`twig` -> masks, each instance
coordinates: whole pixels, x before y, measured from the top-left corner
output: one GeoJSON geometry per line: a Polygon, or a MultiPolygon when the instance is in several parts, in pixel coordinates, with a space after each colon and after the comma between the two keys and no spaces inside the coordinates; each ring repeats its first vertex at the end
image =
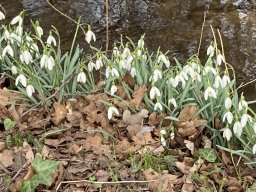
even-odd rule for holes
{"type": "Polygon", "coordinates": [[[106,0],[106,52],[108,52],[109,40],[109,13],[108,9],[109,7],[108,0],[106,0]]]}
{"type": "Polygon", "coordinates": [[[5,16],[6,15],[6,11],[2,5],[1,4],[0,2],[0,7],[4,12],[5,16]]]}
{"type": "Polygon", "coordinates": [[[72,72],[66,79],[63,83],[52,95],[41,101],[37,104],[31,108],[27,111],[22,114],[21,117],[21,118],[23,117],[31,111],[35,109],[39,106],[44,103],[48,100],[56,96],[56,95],[63,87],[64,86],[72,79],[73,75],[74,72],[72,72]]]}
{"type": "Polygon", "coordinates": [[[50,7],[51,7],[57,12],[68,19],[75,23],[77,26],[78,24],[80,28],[83,32],[85,36],[86,33],[85,30],[82,26],[82,24],[80,24],[75,20],[69,16],[62,12],[58,9],[52,4],[48,1],[50,0],[46,0],[46,1],[50,7]]]}
{"type": "Polygon", "coordinates": [[[256,81],[256,78],[238,87],[237,90],[238,90],[256,81]]]}
{"type": "Polygon", "coordinates": [[[230,76],[229,73],[226,60],[224,50],[223,42],[222,37],[218,28],[217,30],[220,40],[222,52],[222,57],[223,55],[225,67],[228,74],[226,75],[230,76]]]}
{"type": "Polygon", "coordinates": [[[204,28],[205,24],[206,16],[206,12],[204,12],[204,18],[201,30],[201,33],[199,43],[197,54],[198,58],[199,56],[200,50],[202,41],[204,28]]]}
{"type": "Polygon", "coordinates": [[[64,181],[60,182],[57,188],[56,189],[57,192],[58,190],[62,184],[71,184],[82,183],[86,182],[84,183],[97,184],[119,184],[134,183],[148,183],[157,181],[159,180],[155,180],[141,181],[124,181],[108,182],[99,182],[95,181],[95,182],[87,180],[79,180],[75,181],[64,181]]]}

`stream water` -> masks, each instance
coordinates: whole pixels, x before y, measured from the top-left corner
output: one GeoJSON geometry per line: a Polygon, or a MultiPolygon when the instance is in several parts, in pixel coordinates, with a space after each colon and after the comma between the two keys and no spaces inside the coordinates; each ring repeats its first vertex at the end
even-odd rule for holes
{"type": "MultiPolygon", "coordinates": [[[[248,82],[256,77],[256,5],[254,0],[109,0],[109,9],[110,45],[116,40],[120,40],[120,35],[128,36],[133,40],[137,41],[141,35],[145,33],[145,41],[146,45],[151,51],[155,51],[160,46],[163,51],[169,51],[171,58],[175,57],[184,62],[191,55],[197,52],[204,15],[207,10],[201,53],[202,58],[213,36],[209,26],[212,25],[214,29],[219,29],[223,38],[226,60],[233,65],[236,71],[239,82],[248,82]]],[[[35,20],[38,19],[45,30],[50,29],[51,25],[57,26],[63,39],[62,42],[64,47],[69,47],[74,32],[75,26],[72,22],[55,11],[49,6],[46,0],[1,0],[2,6],[6,9],[7,15],[7,19],[10,19],[18,14],[22,10],[26,10],[26,19],[25,23],[28,27],[31,19],[35,20]]],[[[105,47],[106,32],[105,11],[106,13],[105,0],[51,0],[50,2],[56,7],[63,12],[76,20],[81,17],[83,23],[91,25],[97,36],[97,46],[105,47]]],[[[255,82],[242,90],[246,93],[247,100],[256,100],[256,89],[255,82]]],[[[82,33],[79,37],[80,44],[86,44],[82,33]]]]}

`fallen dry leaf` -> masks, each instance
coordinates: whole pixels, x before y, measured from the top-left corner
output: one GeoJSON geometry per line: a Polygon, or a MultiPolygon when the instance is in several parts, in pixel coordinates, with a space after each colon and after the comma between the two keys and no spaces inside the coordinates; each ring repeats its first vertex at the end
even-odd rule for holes
{"type": "Polygon", "coordinates": [[[181,190],[181,192],[194,192],[195,190],[195,188],[192,180],[187,176],[181,190]]]}
{"type": "Polygon", "coordinates": [[[133,106],[139,107],[144,97],[145,92],[146,94],[147,88],[145,84],[144,84],[142,85],[132,94],[133,98],[130,102],[133,106]]]}
{"type": "Polygon", "coordinates": [[[66,117],[67,113],[67,110],[64,104],[60,103],[54,103],[53,106],[55,111],[54,112],[52,116],[52,120],[55,125],[59,125],[66,117]]]}
{"type": "Polygon", "coordinates": [[[130,114],[132,113],[128,110],[125,110],[123,113],[123,120],[126,124],[131,125],[138,124],[142,124],[144,120],[144,119],[148,117],[148,110],[144,109],[142,109],[139,113],[135,114],[130,114]]]}
{"type": "Polygon", "coordinates": [[[178,117],[178,118],[181,122],[188,121],[192,120],[192,119],[195,115],[197,113],[198,109],[196,106],[185,106],[180,113],[178,117]]]}
{"type": "Polygon", "coordinates": [[[31,146],[26,142],[24,142],[23,145],[22,150],[25,154],[25,159],[26,157],[27,162],[31,163],[32,162],[34,158],[34,154],[31,146]]]}
{"type": "Polygon", "coordinates": [[[188,140],[184,140],[185,146],[190,150],[192,155],[194,154],[195,146],[194,147],[194,142],[192,142],[188,140]]]}
{"type": "Polygon", "coordinates": [[[4,89],[0,89],[0,105],[5,106],[9,105],[11,102],[12,101],[19,96],[20,98],[21,96],[21,94],[17,93],[11,92],[6,88],[2,88],[4,89]]]}
{"type": "Polygon", "coordinates": [[[5,150],[1,153],[0,154],[0,161],[5,168],[9,167],[9,166],[13,165],[14,161],[13,163],[14,156],[14,152],[11,150],[5,150]]]}

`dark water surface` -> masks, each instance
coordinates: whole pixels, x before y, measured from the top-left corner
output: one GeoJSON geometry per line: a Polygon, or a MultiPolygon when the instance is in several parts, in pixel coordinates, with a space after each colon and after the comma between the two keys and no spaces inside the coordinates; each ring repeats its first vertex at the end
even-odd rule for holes
{"type": "MultiPolygon", "coordinates": [[[[207,15],[203,37],[203,42],[201,48],[201,55],[205,54],[206,49],[213,37],[210,28],[210,24],[215,29],[219,29],[223,37],[226,59],[230,63],[235,67],[239,82],[248,82],[256,77],[256,7],[255,0],[109,0],[109,8],[110,44],[119,39],[121,34],[128,36],[137,41],[141,35],[145,33],[145,39],[146,45],[151,51],[155,51],[160,46],[163,51],[169,51],[171,58],[176,57],[183,62],[191,55],[197,52],[203,19],[205,10],[207,15]]],[[[69,47],[74,31],[75,25],[70,21],[56,12],[48,5],[46,0],[1,0],[2,6],[6,9],[8,19],[10,19],[19,13],[23,8],[26,12],[26,20],[25,24],[29,27],[30,19],[38,19],[46,32],[52,24],[58,28],[63,39],[63,47],[69,47]]],[[[105,28],[106,24],[105,20],[105,0],[50,0],[54,5],[63,12],[76,20],[81,17],[83,23],[91,25],[97,36],[97,46],[105,47],[105,28]]],[[[248,100],[256,100],[256,89],[254,83],[244,89],[248,100]]],[[[86,45],[83,35],[80,33],[79,38],[80,44],[86,45]]]]}

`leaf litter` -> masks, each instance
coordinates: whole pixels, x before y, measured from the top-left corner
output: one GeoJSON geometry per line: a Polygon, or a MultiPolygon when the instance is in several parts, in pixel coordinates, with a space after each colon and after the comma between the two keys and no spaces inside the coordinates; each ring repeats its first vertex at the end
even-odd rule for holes
{"type": "MultiPolygon", "coordinates": [[[[0,116],[1,129],[0,134],[0,173],[1,181],[0,190],[19,191],[28,191],[33,188],[37,191],[97,191],[101,190],[110,191],[125,191],[129,190],[136,191],[213,191],[217,190],[228,191],[244,191],[255,183],[256,174],[240,163],[238,168],[234,162],[239,158],[223,151],[212,149],[212,141],[204,133],[207,122],[196,115],[198,110],[195,106],[185,106],[178,116],[179,122],[166,119],[167,114],[150,113],[143,106],[142,100],[147,89],[144,84],[133,93],[130,101],[124,94],[121,102],[117,100],[112,101],[123,112],[121,116],[116,116],[113,120],[108,120],[107,113],[107,107],[102,101],[110,101],[108,95],[103,93],[89,95],[53,104],[49,110],[43,109],[32,110],[24,105],[18,105],[19,101],[10,102],[16,96],[4,89],[0,89],[0,116]],[[160,144],[160,130],[164,128],[169,131],[171,126],[175,130],[173,139],[167,138],[170,147],[166,148],[160,144]],[[3,122],[6,118],[16,122],[15,127],[5,131],[3,122]],[[244,179],[237,179],[237,169],[241,170],[241,175],[244,179]],[[129,110],[126,106],[131,106],[137,108],[136,112],[129,110]]],[[[130,77],[126,77],[125,81],[132,83],[130,77]]]]}

